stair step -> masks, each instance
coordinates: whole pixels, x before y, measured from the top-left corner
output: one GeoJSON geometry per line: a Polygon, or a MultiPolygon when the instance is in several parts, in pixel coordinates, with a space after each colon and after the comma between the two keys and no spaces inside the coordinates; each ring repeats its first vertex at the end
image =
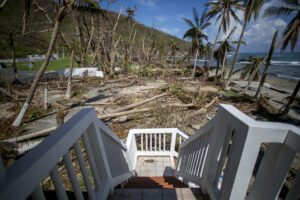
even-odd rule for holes
{"type": "Polygon", "coordinates": [[[136,177],[134,178],[126,184],[124,188],[150,188],[154,189],[165,188],[173,189],[171,188],[188,188],[188,186],[173,176],[162,176],[160,177],[136,177]]]}
{"type": "Polygon", "coordinates": [[[126,188],[124,189],[115,189],[115,191],[113,195],[108,198],[108,200],[161,200],[205,200],[205,199],[201,193],[199,188],[184,188],[162,189],[148,189],[134,188],[136,189],[130,188],[126,188]]]}

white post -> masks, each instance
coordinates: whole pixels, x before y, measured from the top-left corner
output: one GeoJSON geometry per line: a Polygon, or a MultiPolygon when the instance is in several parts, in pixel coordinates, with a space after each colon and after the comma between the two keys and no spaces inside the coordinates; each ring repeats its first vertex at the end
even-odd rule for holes
{"type": "Polygon", "coordinates": [[[141,151],[143,151],[143,134],[141,134],[141,151]]]}
{"type": "Polygon", "coordinates": [[[249,200],[260,199],[277,199],[281,188],[289,171],[291,165],[295,156],[295,152],[291,149],[285,145],[276,143],[270,143],[267,148],[258,170],[254,184],[251,190],[248,198],[249,200]]]}
{"type": "Polygon", "coordinates": [[[177,133],[173,131],[172,130],[171,137],[171,142],[170,151],[172,155],[173,157],[174,155],[175,149],[176,137],[177,133]]]}

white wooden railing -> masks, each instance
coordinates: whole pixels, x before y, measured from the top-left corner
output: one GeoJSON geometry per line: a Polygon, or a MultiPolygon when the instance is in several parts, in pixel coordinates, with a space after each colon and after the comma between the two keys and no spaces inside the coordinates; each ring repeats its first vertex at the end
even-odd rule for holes
{"type": "MultiPolygon", "coordinates": [[[[209,195],[211,199],[232,199],[236,200],[243,199],[277,199],[288,174],[296,154],[300,152],[300,129],[288,124],[264,122],[258,122],[250,118],[231,105],[222,105],[221,103],[217,115],[198,131],[180,145],[180,151],[176,168],[175,176],[186,182],[192,182],[200,186],[202,192],[209,195]],[[264,151],[262,159],[260,154],[264,151]],[[261,157],[258,159],[259,153],[261,157]]],[[[300,170],[296,168],[298,170],[294,176],[285,199],[300,199],[300,170]]]]}
{"type": "Polygon", "coordinates": [[[1,160],[0,165],[0,199],[25,199],[30,196],[34,199],[45,199],[44,193],[40,185],[44,178],[49,174],[55,189],[58,199],[67,199],[67,194],[63,185],[57,165],[57,163],[62,161],[65,165],[76,199],[84,199],[78,180],[78,175],[75,171],[72,160],[77,159],[80,169],[80,173],[84,183],[89,199],[106,199],[109,193],[112,192],[115,186],[129,179],[134,173],[129,170],[126,154],[127,148],[123,142],[108,129],[96,116],[94,109],[83,109],[48,137],[40,144],[25,155],[5,171],[1,160]],[[84,154],[87,157],[88,163],[85,162],[84,154]],[[90,183],[92,178],[94,186],[90,183]]]}
{"type": "Polygon", "coordinates": [[[170,156],[172,164],[174,161],[174,157],[178,157],[179,147],[180,144],[189,137],[187,134],[176,128],[159,128],[155,129],[134,129],[130,130],[127,139],[126,143],[128,150],[128,159],[130,164],[130,170],[135,170],[136,161],[138,156],[170,156]]]}

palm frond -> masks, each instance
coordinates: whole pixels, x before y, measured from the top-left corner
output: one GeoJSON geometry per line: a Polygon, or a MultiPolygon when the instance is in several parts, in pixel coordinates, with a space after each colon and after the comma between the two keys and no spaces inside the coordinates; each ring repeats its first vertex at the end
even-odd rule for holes
{"type": "Polygon", "coordinates": [[[241,25],[241,23],[240,19],[236,16],[235,12],[231,9],[230,8],[231,15],[235,21],[240,23],[241,25]]]}
{"type": "Polygon", "coordinates": [[[191,28],[195,28],[196,27],[192,22],[191,20],[184,18],[181,19],[184,20],[191,28]]]}
{"type": "Polygon", "coordinates": [[[237,28],[237,26],[234,26],[233,28],[228,35],[226,39],[227,40],[233,35],[237,28]]]}
{"type": "Polygon", "coordinates": [[[269,8],[265,10],[263,17],[276,16],[285,16],[289,15],[293,12],[297,11],[296,9],[288,8],[289,7],[285,7],[281,6],[283,7],[269,7],[269,8]]]}
{"type": "Polygon", "coordinates": [[[199,16],[197,11],[195,7],[192,7],[193,13],[194,21],[197,27],[199,26],[199,16]]]}

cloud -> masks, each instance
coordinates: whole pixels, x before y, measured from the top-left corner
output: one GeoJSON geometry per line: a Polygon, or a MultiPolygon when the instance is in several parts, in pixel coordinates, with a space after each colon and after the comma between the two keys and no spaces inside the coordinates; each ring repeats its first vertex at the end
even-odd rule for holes
{"type": "Polygon", "coordinates": [[[155,16],[154,18],[158,20],[159,23],[161,23],[167,20],[169,18],[165,16],[155,16]]]}
{"type": "MultiPolygon", "coordinates": [[[[272,42],[273,36],[276,30],[280,30],[279,35],[281,35],[283,31],[287,24],[287,22],[280,18],[268,17],[262,17],[264,12],[268,7],[273,6],[277,6],[279,1],[275,0],[276,1],[271,1],[264,4],[264,5],[261,9],[259,18],[255,22],[252,18],[248,24],[243,36],[243,41],[246,41],[247,46],[242,45],[240,50],[246,49],[250,49],[260,51],[267,51],[272,42]]],[[[221,34],[218,40],[224,40],[228,35],[234,26],[238,27],[232,36],[230,40],[238,41],[242,30],[242,25],[235,21],[231,18],[230,26],[226,34],[221,34]]],[[[216,35],[220,22],[219,22],[212,26],[211,25],[210,40],[212,41],[216,35]]],[[[241,11],[237,11],[236,14],[242,23],[243,25],[244,21],[243,19],[245,14],[241,11]]],[[[279,39],[276,40],[279,41],[279,39]]]]}
{"type": "Polygon", "coordinates": [[[180,30],[179,28],[166,28],[162,27],[164,28],[159,28],[160,30],[164,32],[172,35],[176,35],[176,37],[180,30]]]}
{"type": "Polygon", "coordinates": [[[155,2],[152,0],[137,0],[140,4],[148,7],[152,7],[155,6],[155,2]]]}

